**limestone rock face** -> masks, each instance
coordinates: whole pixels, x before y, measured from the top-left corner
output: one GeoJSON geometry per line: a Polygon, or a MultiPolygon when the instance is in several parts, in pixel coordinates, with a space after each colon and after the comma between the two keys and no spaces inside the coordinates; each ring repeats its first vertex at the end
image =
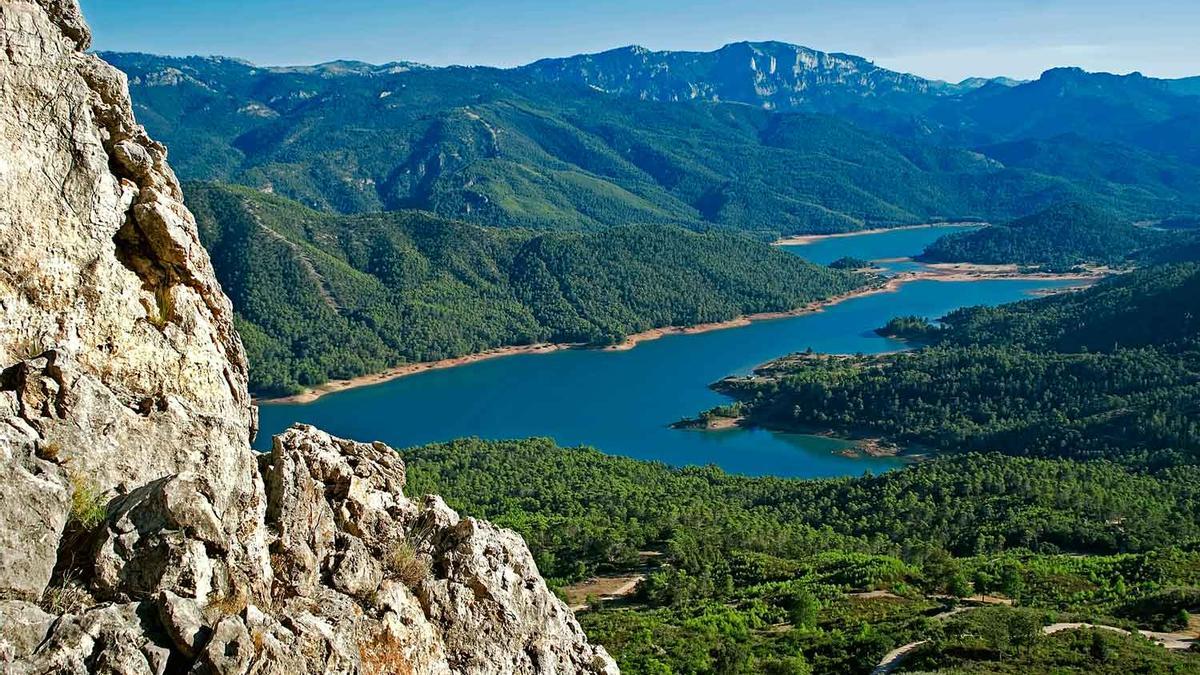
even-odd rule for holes
{"type": "Polygon", "coordinates": [[[133,119],[124,76],[85,52],[91,35],[74,0],[0,0],[0,482],[0,671],[15,673],[588,673],[617,673],[604,649],[589,644],[569,610],[550,593],[518,535],[455,513],[436,497],[413,501],[404,495],[405,467],[387,446],[338,439],[303,425],[275,438],[272,452],[260,456],[250,448],[257,420],[246,389],[247,367],[228,300],[220,290],[163,149],[133,119]]]}
{"type": "Polygon", "coordinates": [[[428,534],[421,544],[422,553],[431,558],[433,575],[423,580],[415,590],[430,621],[442,627],[451,666],[458,672],[500,672],[523,673],[584,671],[615,674],[616,670],[606,652],[580,641],[561,638],[582,633],[570,609],[546,590],[529,551],[516,533],[467,517],[448,527],[438,526],[437,515],[444,506],[435,498],[426,505],[434,513],[418,521],[416,531],[428,534]]]}
{"type": "Polygon", "coordinates": [[[268,526],[275,536],[272,548],[276,585],[303,598],[332,592],[318,581],[327,579],[333,591],[383,614],[379,623],[367,622],[367,633],[404,646],[402,651],[429,652],[405,646],[405,639],[425,641],[438,634],[441,647],[432,672],[515,673],[617,672],[605,650],[588,644],[570,610],[547,589],[524,542],[515,533],[472,518],[462,518],[435,496],[417,504],[403,496],[404,465],[394,451],[382,444],[366,444],[338,439],[307,425],[297,425],[274,439],[272,452],[263,458],[268,498],[268,526]],[[395,630],[406,624],[411,630],[395,630]]]}
{"type": "Polygon", "coordinates": [[[89,672],[86,654],[103,654],[128,672],[155,672],[162,649],[173,662],[191,662],[198,672],[355,673],[359,672],[520,674],[618,672],[604,648],[589,645],[569,609],[546,588],[523,541],[514,533],[456,513],[434,496],[417,503],[404,496],[405,468],[398,455],[387,446],[338,439],[307,425],[298,425],[275,438],[272,451],[260,458],[267,502],[259,529],[266,533],[270,552],[269,587],[223,558],[233,548],[192,476],[176,475],[153,481],[112,502],[107,519],[91,537],[79,575],[90,580],[90,593],[111,603],[68,614],[51,628],[44,613],[28,603],[12,606],[29,636],[14,641],[14,672],[89,672]]]}
{"type": "MultiPolygon", "coordinates": [[[[148,481],[181,472],[193,471],[226,528],[240,532],[253,512],[244,505],[262,502],[262,490],[249,444],[255,421],[246,386],[246,363],[228,299],[222,294],[162,148],[135,123],[123,74],[82,51],[91,40],[75,2],[3,0],[0,5],[0,369],[0,412],[9,422],[0,426],[0,473],[11,488],[0,492],[0,514],[20,525],[23,540],[37,545],[0,546],[0,570],[20,573],[0,575],[0,591],[36,600],[50,578],[56,541],[65,524],[71,490],[67,474],[82,476],[97,490],[114,496],[148,481]]],[[[238,552],[239,564],[262,565],[265,555],[252,539],[238,552]]]]}

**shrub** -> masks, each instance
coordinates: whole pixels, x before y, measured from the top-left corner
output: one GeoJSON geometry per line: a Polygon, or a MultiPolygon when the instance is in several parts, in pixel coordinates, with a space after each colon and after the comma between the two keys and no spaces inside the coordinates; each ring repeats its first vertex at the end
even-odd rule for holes
{"type": "Polygon", "coordinates": [[[388,577],[400,581],[410,588],[414,587],[430,574],[430,563],[417,557],[413,547],[406,542],[400,542],[395,545],[384,558],[384,568],[388,577]]]}
{"type": "Polygon", "coordinates": [[[77,474],[72,474],[70,478],[72,493],[68,523],[81,531],[88,532],[96,528],[107,517],[107,504],[102,492],[98,488],[94,482],[87,478],[77,474]]]}

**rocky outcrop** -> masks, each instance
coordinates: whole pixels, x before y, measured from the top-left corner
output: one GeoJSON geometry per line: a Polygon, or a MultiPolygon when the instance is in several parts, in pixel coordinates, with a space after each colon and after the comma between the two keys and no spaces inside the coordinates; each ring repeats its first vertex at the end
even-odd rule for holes
{"type": "Polygon", "coordinates": [[[798,110],[828,112],[898,105],[910,111],[916,107],[929,106],[942,96],[961,92],[964,88],[882,68],[861,57],[848,54],[828,53],[797,45],[772,41],[731,43],[711,52],[673,51],[654,51],[635,45],[598,53],[540,60],[517,70],[540,81],[572,83],[642,100],[669,101],[696,100],[738,102],[774,110],[798,110]]]}
{"type": "MultiPolygon", "coordinates": [[[[398,455],[386,446],[338,439],[300,424],[274,439],[273,451],[259,458],[266,481],[264,519],[256,524],[269,544],[270,561],[264,578],[254,578],[226,559],[235,546],[193,476],[177,475],[154,481],[114,500],[76,568],[100,605],[60,617],[47,637],[16,640],[27,649],[13,667],[16,672],[90,672],[98,652],[132,672],[162,672],[158,664],[186,662],[202,673],[280,672],[519,673],[617,672],[604,650],[588,645],[571,612],[546,589],[524,544],[515,534],[453,512],[436,496],[417,503],[404,496],[405,469],[398,455]]],[[[15,612],[36,638],[43,613],[27,603],[28,614],[15,612]]]]}
{"type": "MultiPolygon", "coordinates": [[[[246,363],[228,300],[221,292],[161,145],[152,141],[134,121],[123,74],[84,52],[90,36],[74,2],[3,0],[0,5],[0,223],[0,413],[0,478],[9,489],[0,492],[0,516],[18,532],[16,540],[0,542],[0,593],[35,600],[49,580],[74,490],[71,478],[104,495],[118,494],[165,475],[193,472],[229,532],[245,530],[255,515],[244,505],[263,501],[254,458],[246,449],[255,420],[246,388],[246,363]]],[[[265,565],[262,541],[239,540],[237,564],[265,565]]]]}
{"type": "Polygon", "coordinates": [[[228,300],[219,288],[163,149],[134,120],[123,75],[85,52],[91,37],[74,0],[0,0],[0,317],[0,580],[0,669],[6,672],[223,673],[614,673],[617,669],[602,648],[589,645],[569,610],[549,592],[518,535],[455,513],[437,498],[414,501],[404,495],[405,469],[398,455],[386,446],[339,440],[310,427],[297,427],[276,438],[272,452],[261,456],[250,449],[256,419],[246,388],[246,363],[228,300]]]}

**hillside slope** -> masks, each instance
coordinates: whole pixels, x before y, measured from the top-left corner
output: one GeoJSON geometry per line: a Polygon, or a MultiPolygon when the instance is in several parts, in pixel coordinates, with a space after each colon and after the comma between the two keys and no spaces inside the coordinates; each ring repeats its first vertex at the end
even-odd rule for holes
{"type": "Polygon", "coordinates": [[[976,662],[952,672],[986,673],[1191,672],[1200,667],[1200,654],[1160,649],[1146,640],[1026,635],[1019,655],[1011,651],[1012,626],[1074,620],[1162,630],[1184,630],[1189,619],[1178,611],[1199,598],[1197,466],[1145,473],[1108,463],[975,455],[943,457],[876,475],[820,480],[735,476],[713,467],[675,467],[608,455],[586,448],[560,448],[547,438],[500,442],[468,439],[402,451],[416,487],[445,494],[456,507],[482,511],[525,535],[545,574],[566,579],[644,577],[634,598],[597,601],[579,618],[590,636],[606,645],[626,672],[819,673],[869,673],[887,652],[903,644],[926,639],[925,659],[940,654],[976,662]],[[959,634],[953,622],[978,616],[989,620],[959,634]],[[995,606],[981,608],[980,593],[995,606]]]}
{"type": "Polygon", "coordinates": [[[954,85],[885,69],[860,56],[823,52],[798,45],[773,42],[736,42],[710,52],[654,51],[634,46],[599,53],[544,59],[517,70],[541,81],[579,84],[634,99],[668,102],[720,100],[780,111],[818,112],[836,115],[866,127],[906,137],[965,147],[1026,139],[1046,139],[1068,132],[1099,140],[1124,142],[1173,154],[1194,154],[1195,144],[1178,143],[1172,148],[1167,138],[1194,139],[1194,118],[1200,111],[1200,91],[1194,78],[1167,80],[1131,74],[1090,73],[1077,68],[1052,68],[1033,81],[1020,82],[999,78],[970,78],[954,85]]]}
{"type": "Polygon", "coordinates": [[[1152,78],[1136,73],[1121,75],[1088,72],[1078,68],[1053,68],[1045,72],[1036,80],[1013,87],[988,86],[977,89],[956,100],[942,100],[927,115],[949,134],[978,143],[1037,138],[1042,139],[1072,133],[1096,140],[1128,142],[1146,148],[1164,136],[1155,132],[1200,113],[1200,97],[1185,88],[1173,86],[1176,81],[1152,78]]]}
{"type": "Polygon", "coordinates": [[[428,361],[480,352],[488,348],[546,342],[608,344],[649,328],[720,321],[751,313],[788,310],[859,287],[869,280],[857,274],[815,266],[760,242],[728,232],[697,233],[669,226],[615,226],[601,233],[545,232],[478,226],[411,211],[345,216],[319,213],[288,200],[244,188],[211,184],[188,184],[187,198],[224,289],[231,296],[250,358],[252,388],[260,392],[288,392],[331,379],[361,375],[404,362],[428,361]]]}
{"type": "MultiPolygon", "coordinates": [[[[1132,200],[1144,199],[1151,195],[1162,200],[1177,200],[1179,210],[1184,211],[1195,207],[1195,195],[1200,194],[1200,166],[1163,154],[1120,142],[1092,140],[1076,132],[1048,138],[1031,138],[979,147],[977,151],[1011,168],[1021,168],[1068,179],[1097,191],[1123,195],[1132,200]]],[[[1188,142],[1185,135],[1177,135],[1175,139],[1181,147],[1187,147],[1188,142]]]]}
{"type": "Polygon", "coordinates": [[[1065,199],[1086,201],[1138,217],[1173,214],[1185,200],[1180,191],[1111,190],[1113,182],[1098,186],[1054,176],[1052,171],[1009,168],[978,153],[876,134],[838,118],[808,114],[780,114],[741,104],[654,102],[607,94],[576,85],[537,82],[526,72],[476,68],[415,69],[411,68],[268,69],[220,58],[175,58],[109,53],[104,57],[128,73],[139,113],[172,150],[184,178],[231,181],[273,191],[320,210],[348,213],[415,208],[486,225],[563,229],[595,229],[634,222],[699,226],[717,224],[770,236],[803,232],[834,232],[952,218],[1008,219],[1065,199]]]}
{"type": "Polygon", "coordinates": [[[934,344],[910,353],[869,357],[786,357],[760,368],[753,377],[724,379],[717,387],[747,402],[749,418],[771,427],[819,426],[843,431],[867,429],[898,441],[919,443],[945,452],[999,451],[1007,454],[1119,460],[1142,467],[1200,463],[1200,328],[1200,268],[1193,263],[1137,270],[1080,292],[997,307],[959,310],[944,318],[945,329],[923,331],[923,339],[934,344]]]}
{"type": "Polygon", "coordinates": [[[1046,265],[1061,267],[1084,263],[1123,263],[1140,250],[1160,244],[1176,237],[1169,233],[1141,228],[1114,214],[1087,204],[1068,202],[1055,205],[1026,217],[974,231],[948,235],[933,242],[919,258],[932,262],[964,262],[990,264],[1046,265]]]}

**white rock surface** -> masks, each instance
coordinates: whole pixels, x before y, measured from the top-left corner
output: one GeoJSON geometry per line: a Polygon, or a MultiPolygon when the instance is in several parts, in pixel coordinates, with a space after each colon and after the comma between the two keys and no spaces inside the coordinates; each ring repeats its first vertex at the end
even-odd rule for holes
{"type": "MultiPolygon", "coordinates": [[[[221,292],[162,148],[134,122],[123,75],[82,50],[89,36],[73,2],[3,0],[0,4],[0,363],[0,413],[8,419],[0,428],[0,474],[16,489],[0,491],[0,515],[17,526],[20,538],[36,545],[0,545],[0,592],[35,600],[49,580],[72,489],[66,477],[72,472],[113,496],[165,475],[193,471],[229,533],[245,531],[256,515],[244,505],[263,502],[254,457],[248,446],[255,420],[246,387],[246,363],[228,300],[221,292]]],[[[238,538],[237,564],[265,566],[264,541],[238,538]]]]}

